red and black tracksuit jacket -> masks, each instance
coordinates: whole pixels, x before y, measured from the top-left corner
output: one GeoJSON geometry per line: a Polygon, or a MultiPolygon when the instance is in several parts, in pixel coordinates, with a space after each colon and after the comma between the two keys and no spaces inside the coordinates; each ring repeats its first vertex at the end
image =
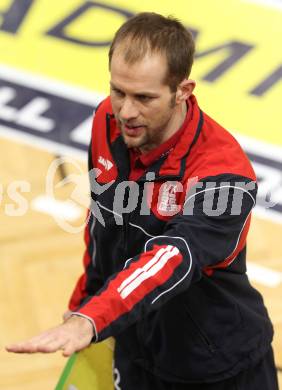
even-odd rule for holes
{"type": "Polygon", "coordinates": [[[249,228],[251,211],[255,204],[256,192],[255,174],[248,159],[235,139],[216,122],[200,110],[196,99],[193,95],[189,102],[191,118],[174,149],[153,163],[147,171],[136,183],[126,184],[130,173],[129,153],[116,124],[109,97],[101,103],[94,117],[89,157],[89,169],[98,168],[98,173],[90,176],[92,194],[91,211],[85,233],[86,251],[84,257],[85,272],[78,281],[70,302],[70,309],[93,320],[97,334],[96,342],[113,336],[130,359],[165,380],[184,382],[212,382],[230,377],[256,363],[269,349],[273,334],[273,330],[261,296],[250,284],[246,272],[246,239],[249,228]]]}

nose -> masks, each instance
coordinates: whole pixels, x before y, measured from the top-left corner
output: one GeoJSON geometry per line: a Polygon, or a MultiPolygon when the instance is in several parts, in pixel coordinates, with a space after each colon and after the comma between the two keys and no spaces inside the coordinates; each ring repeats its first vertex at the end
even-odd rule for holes
{"type": "Polygon", "coordinates": [[[136,107],[136,106],[132,100],[133,99],[125,98],[122,103],[119,114],[120,118],[124,121],[129,121],[129,120],[137,118],[139,113],[137,108],[136,107]]]}

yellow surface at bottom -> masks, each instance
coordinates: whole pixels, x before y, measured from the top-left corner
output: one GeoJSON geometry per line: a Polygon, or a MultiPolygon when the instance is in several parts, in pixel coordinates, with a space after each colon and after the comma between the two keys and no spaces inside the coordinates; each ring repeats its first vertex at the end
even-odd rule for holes
{"type": "Polygon", "coordinates": [[[91,346],[77,354],[73,364],[63,381],[62,387],[59,385],[56,390],[108,390],[113,388],[112,375],[112,352],[106,342],[98,344],[92,344],[91,346]]]}

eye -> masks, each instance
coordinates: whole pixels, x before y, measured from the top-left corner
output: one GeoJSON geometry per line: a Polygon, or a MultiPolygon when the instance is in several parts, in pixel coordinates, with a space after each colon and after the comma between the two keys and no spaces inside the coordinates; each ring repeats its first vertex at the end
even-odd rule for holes
{"type": "Polygon", "coordinates": [[[113,88],[112,87],[112,91],[119,97],[124,97],[125,94],[121,91],[119,89],[113,88]]]}
{"type": "Polygon", "coordinates": [[[138,95],[136,96],[138,100],[145,103],[146,102],[148,102],[153,99],[151,96],[142,95],[138,95]]]}

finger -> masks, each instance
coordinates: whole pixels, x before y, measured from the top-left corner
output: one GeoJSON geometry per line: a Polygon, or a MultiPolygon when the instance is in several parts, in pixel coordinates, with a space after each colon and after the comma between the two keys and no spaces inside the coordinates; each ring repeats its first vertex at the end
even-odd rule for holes
{"type": "Polygon", "coordinates": [[[14,344],[10,344],[12,345],[5,346],[6,351],[11,352],[20,352],[20,350],[18,346],[19,345],[14,344]]]}
{"type": "Polygon", "coordinates": [[[23,353],[32,353],[36,352],[36,346],[33,344],[26,342],[21,342],[23,343],[13,344],[5,347],[8,352],[23,353]]]}
{"type": "Polygon", "coordinates": [[[58,350],[62,350],[68,341],[64,338],[58,338],[38,347],[38,352],[48,353],[52,353],[58,351],[58,350]]]}
{"type": "Polygon", "coordinates": [[[24,341],[6,346],[6,350],[9,352],[24,353],[30,353],[41,352],[41,348],[45,349],[44,348],[44,344],[45,345],[55,340],[56,336],[55,332],[53,331],[48,331],[39,335],[25,341],[24,341]]]}
{"type": "Polygon", "coordinates": [[[86,340],[70,339],[62,348],[63,352],[63,356],[67,357],[72,355],[73,353],[78,352],[89,346],[90,342],[91,341],[86,340]]]}
{"type": "Polygon", "coordinates": [[[70,341],[64,345],[62,349],[63,351],[62,355],[65,357],[69,357],[70,356],[75,352],[78,350],[75,346],[73,342],[70,341]]]}

